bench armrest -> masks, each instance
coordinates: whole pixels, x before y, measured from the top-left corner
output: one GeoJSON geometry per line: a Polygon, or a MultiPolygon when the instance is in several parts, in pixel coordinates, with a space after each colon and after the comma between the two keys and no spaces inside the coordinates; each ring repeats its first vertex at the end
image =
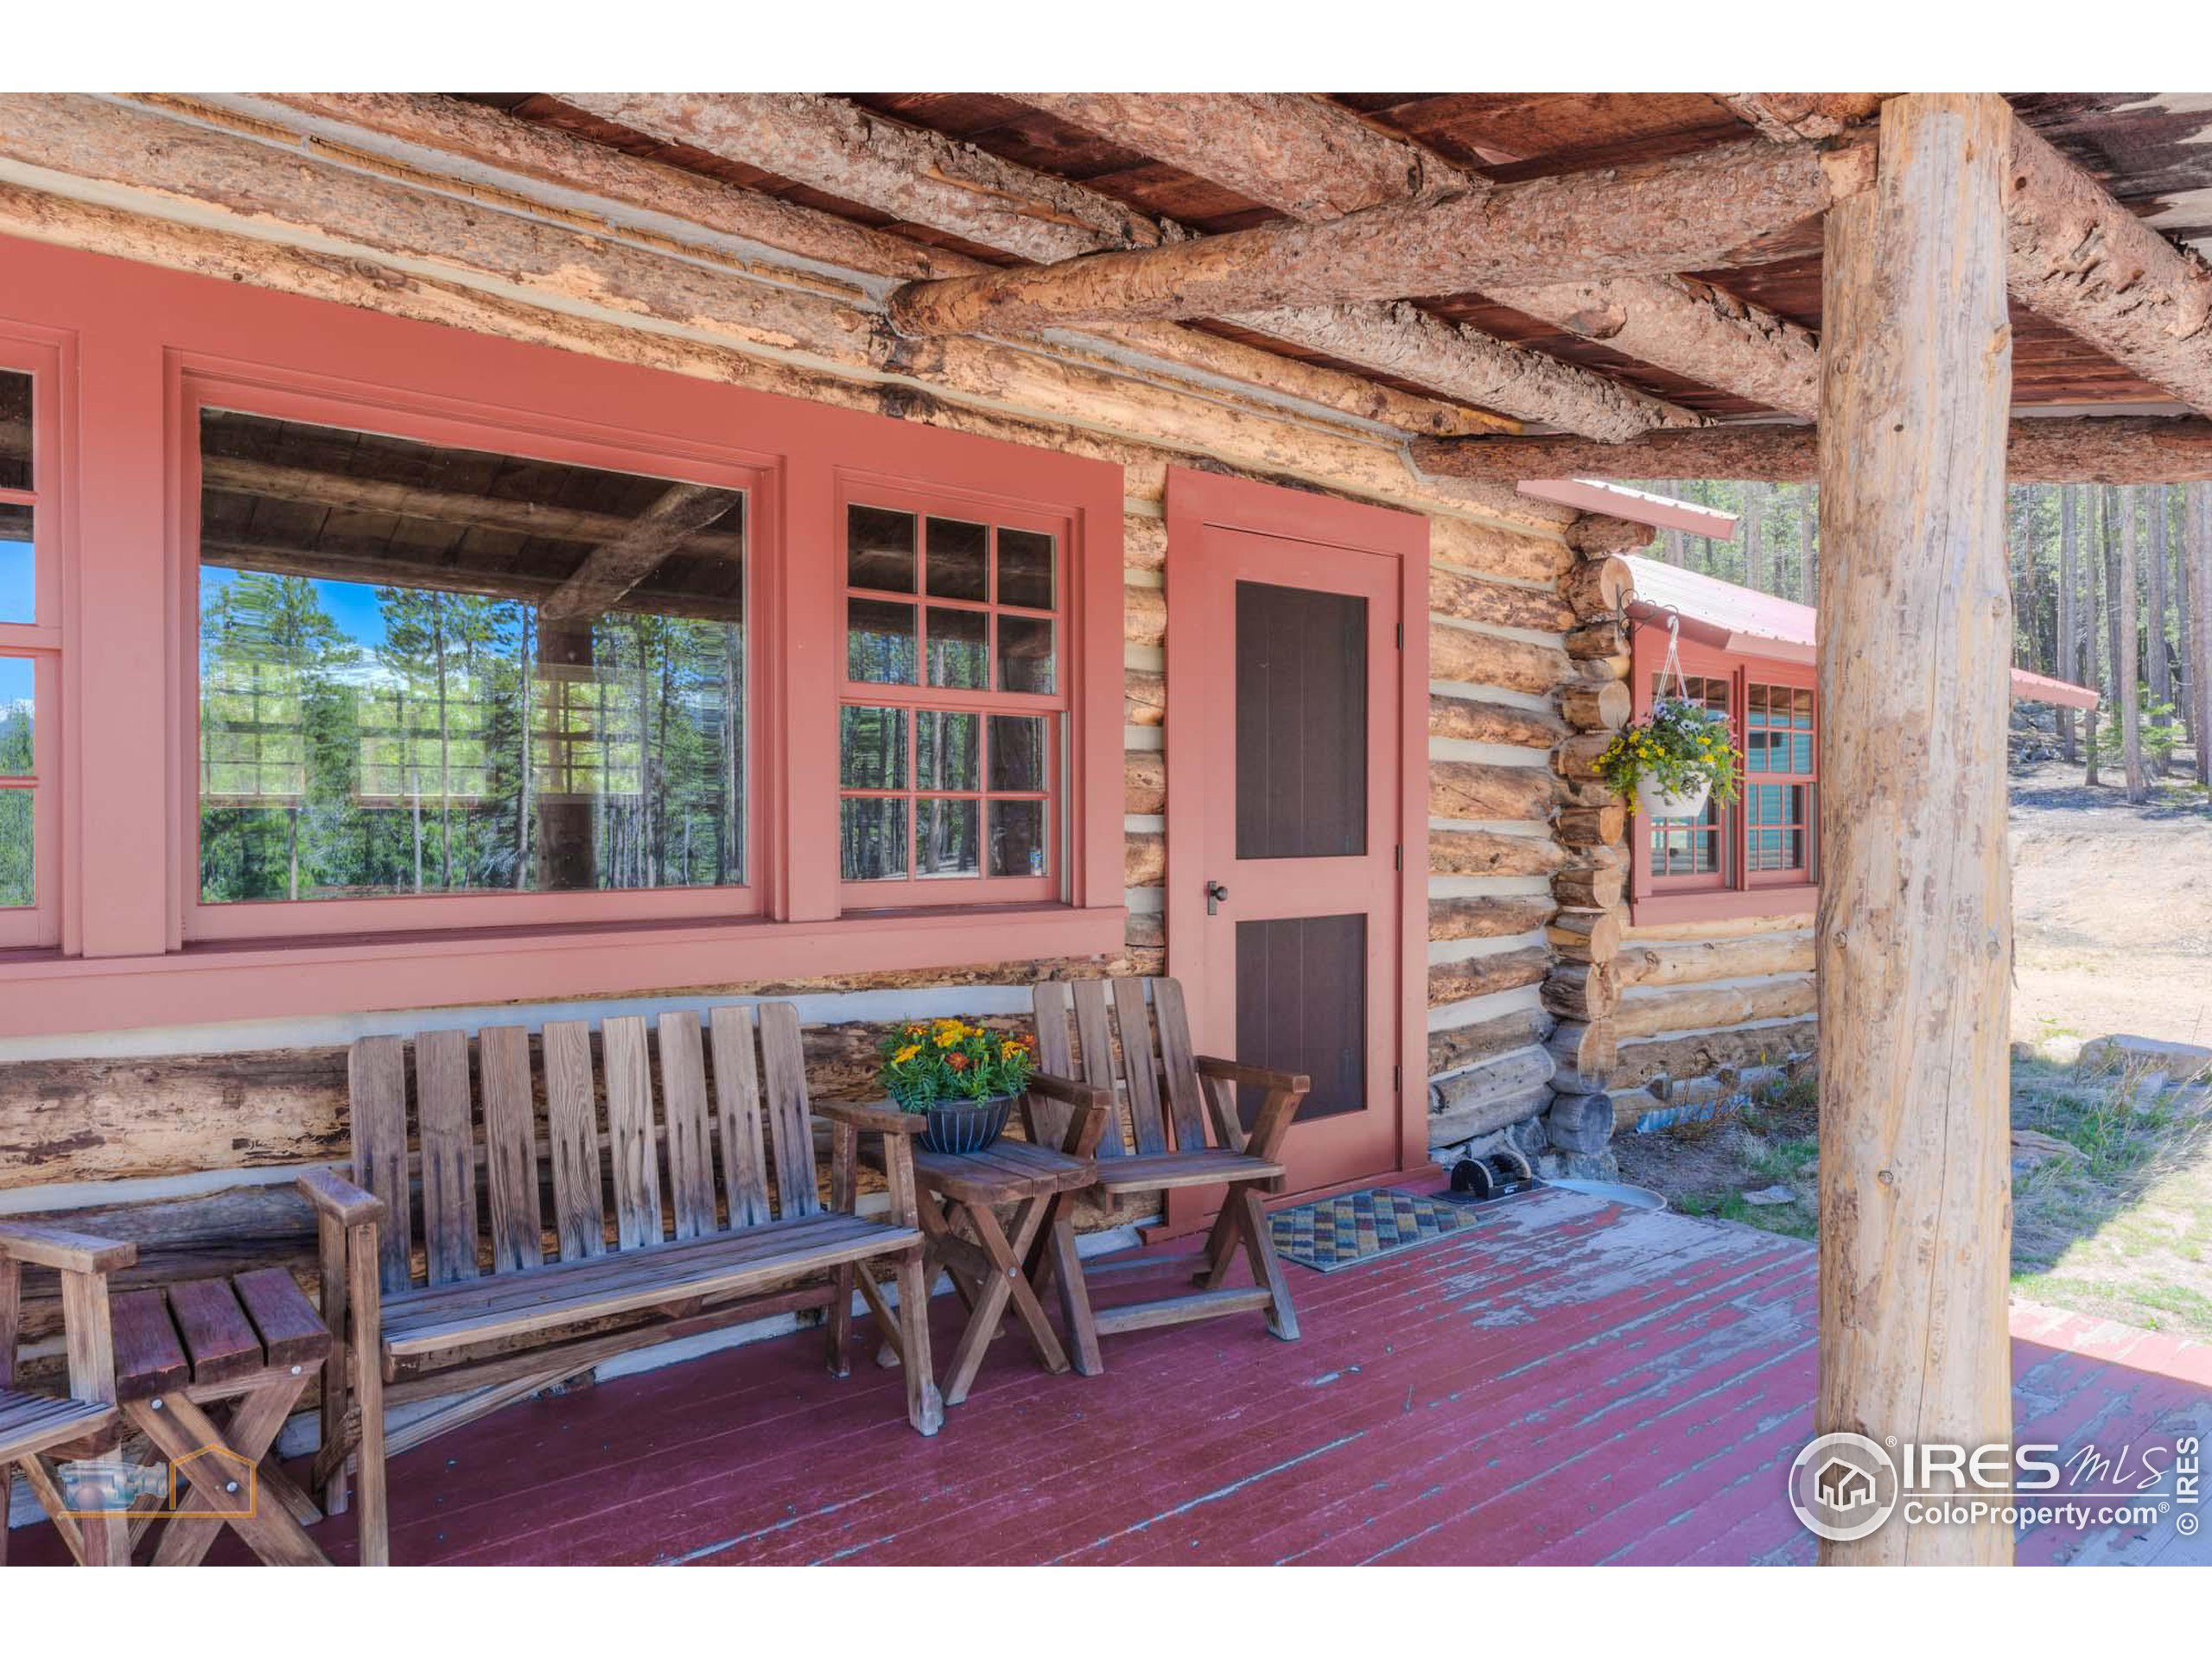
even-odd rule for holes
{"type": "Polygon", "coordinates": [[[330,1170],[311,1170],[296,1178],[296,1185],[317,1211],[347,1227],[382,1223],[388,1212],[385,1202],[330,1170]]]}
{"type": "Polygon", "coordinates": [[[1201,1055],[1194,1062],[1201,1076],[1229,1083],[1265,1090],[1280,1090],[1303,1095],[1311,1090],[1310,1078],[1303,1074],[1293,1074],[1201,1055]]]}
{"type": "Polygon", "coordinates": [[[134,1266],[137,1259],[137,1245],[38,1225],[0,1224],[0,1258],[73,1273],[105,1274],[134,1266]]]}
{"type": "Polygon", "coordinates": [[[1033,1141],[1051,1139],[1052,1129],[1039,1120],[1033,1096],[1060,1103],[1071,1108],[1058,1149],[1068,1155],[1086,1159],[1093,1157],[1109,1126],[1115,1122],[1116,1097],[1111,1089],[1039,1072],[1032,1075],[1023,1105],[1024,1122],[1033,1141]]]}
{"type": "Polygon", "coordinates": [[[855,1103],[831,1102],[810,1103],[810,1109],[817,1116],[863,1132],[897,1135],[918,1135],[926,1125],[923,1114],[906,1112],[892,1108],[855,1103]]]}
{"type": "Polygon", "coordinates": [[[1270,1160],[1276,1157],[1299,1106],[1311,1088],[1309,1077],[1241,1064],[1213,1057],[1199,1056],[1194,1064],[1207,1087],[1203,1090],[1215,1118],[1215,1127],[1224,1147],[1270,1160]],[[1249,1136],[1239,1120],[1234,1089],[1240,1085],[1263,1090],[1267,1096],[1255,1116],[1249,1136]]]}

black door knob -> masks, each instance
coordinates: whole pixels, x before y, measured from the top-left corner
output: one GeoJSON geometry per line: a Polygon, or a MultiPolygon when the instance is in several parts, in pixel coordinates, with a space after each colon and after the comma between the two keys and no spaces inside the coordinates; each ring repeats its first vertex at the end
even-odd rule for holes
{"type": "Polygon", "coordinates": [[[1219,881],[1209,880],[1205,887],[1209,915],[1218,914],[1218,905],[1230,898],[1228,887],[1219,881]]]}

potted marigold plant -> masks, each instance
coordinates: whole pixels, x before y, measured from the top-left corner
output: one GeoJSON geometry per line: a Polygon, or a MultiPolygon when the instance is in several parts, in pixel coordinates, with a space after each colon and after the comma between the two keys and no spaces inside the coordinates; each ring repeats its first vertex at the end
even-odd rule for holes
{"type": "Polygon", "coordinates": [[[1596,762],[1599,775],[1616,794],[1654,819],[1692,819],[1700,815],[1710,798],[1726,804],[1737,798],[1738,760],[1724,717],[1696,702],[1679,698],[1656,698],[1649,714],[1618,733],[1596,762]]]}
{"type": "Polygon", "coordinates": [[[1030,1037],[993,1032],[953,1017],[895,1027],[881,1041],[879,1082],[900,1110],[926,1117],[919,1139],[925,1149],[951,1154],[977,1153],[991,1145],[1003,1131],[1015,1099],[1027,1089],[1035,1069],[1034,1041],[1030,1037]]]}

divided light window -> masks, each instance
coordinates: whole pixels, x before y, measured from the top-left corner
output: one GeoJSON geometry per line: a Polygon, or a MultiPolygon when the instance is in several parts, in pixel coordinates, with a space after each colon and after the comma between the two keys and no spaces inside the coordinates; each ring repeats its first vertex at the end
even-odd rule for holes
{"type": "Polygon", "coordinates": [[[741,489],[208,408],[200,411],[197,849],[202,907],[338,903],[419,899],[607,893],[656,893],[742,887],[747,875],[747,497],[741,489]]]}
{"type": "MultiPolygon", "coordinates": [[[[1689,697],[1728,721],[1745,754],[1740,800],[1726,809],[1710,802],[1694,822],[1649,823],[1643,830],[1649,895],[1809,886],[1818,882],[1815,690],[1808,685],[1772,683],[1754,664],[1726,673],[1686,676],[1689,697]]],[[[1653,699],[1669,694],[1662,675],[1653,675],[1649,690],[1653,699]]]]}
{"type": "Polygon", "coordinates": [[[37,434],[52,429],[38,399],[49,390],[34,374],[0,366],[0,948],[51,945],[58,943],[54,859],[58,810],[54,784],[58,766],[50,741],[60,632],[54,572],[43,567],[35,543],[41,508],[40,486],[52,485],[50,457],[38,454],[37,434]]]}
{"type": "Polygon", "coordinates": [[[1065,723],[1063,536],[1056,531],[956,508],[854,502],[846,509],[846,672],[839,732],[841,875],[847,905],[869,906],[1041,898],[1056,892],[1065,723]]]}

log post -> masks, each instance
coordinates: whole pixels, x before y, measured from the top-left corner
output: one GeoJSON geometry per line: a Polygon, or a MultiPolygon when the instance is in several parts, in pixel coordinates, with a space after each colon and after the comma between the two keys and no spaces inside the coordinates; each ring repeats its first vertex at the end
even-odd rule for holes
{"type": "MultiPolygon", "coordinates": [[[[1818,912],[1821,1097],[1820,1377],[1816,1429],[1921,1443],[2010,1441],[2008,1032],[2011,929],[2005,769],[2012,619],[2005,558],[2005,448],[2011,365],[2000,187],[2012,119],[2003,99],[1986,94],[1910,94],[1884,105],[1877,188],[1831,210],[1826,226],[1820,459],[1823,874],[1818,912]]],[[[1821,1545],[1824,1563],[2011,1562],[2013,1534],[2005,1525],[1907,1526],[1898,1516],[1861,1541],[1821,1545]]]]}

